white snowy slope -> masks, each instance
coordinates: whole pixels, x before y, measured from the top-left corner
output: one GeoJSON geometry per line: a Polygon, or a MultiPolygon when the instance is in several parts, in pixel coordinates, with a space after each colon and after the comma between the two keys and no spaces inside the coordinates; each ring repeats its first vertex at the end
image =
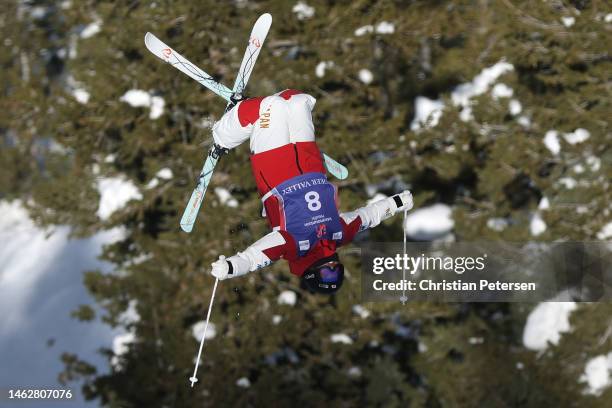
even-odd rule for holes
{"type": "Polygon", "coordinates": [[[425,207],[409,212],[404,226],[407,236],[413,239],[426,241],[440,238],[451,232],[454,226],[454,221],[452,217],[452,210],[449,206],[439,203],[428,207],[425,207]]]}
{"type": "Polygon", "coordinates": [[[537,305],[527,318],[526,324],[523,333],[523,344],[528,349],[541,351],[546,349],[550,343],[554,345],[558,344],[562,334],[571,330],[569,319],[571,312],[575,310],[577,306],[575,302],[544,302],[537,305]]]}
{"type": "MultiPolygon", "coordinates": [[[[97,259],[103,245],[119,240],[125,235],[120,228],[101,232],[87,239],[69,239],[69,227],[57,226],[43,230],[32,223],[27,212],[19,201],[8,202],[0,200],[0,294],[0,309],[3,313],[0,328],[0,354],[2,361],[0,372],[0,385],[5,386],[61,388],[57,381],[57,375],[64,369],[59,356],[64,352],[74,353],[98,367],[100,372],[106,372],[107,360],[96,352],[101,347],[110,347],[115,333],[107,326],[99,322],[83,323],[71,318],[70,313],[82,304],[95,305],[83,284],[83,270],[99,269],[108,272],[112,266],[97,259]]],[[[69,384],[77,396],[74,406],[85,406],[78,384],[69,384]]],[[[48,403],[30,401],[26,406],[39,408],[49,406],[48,403]]]]}

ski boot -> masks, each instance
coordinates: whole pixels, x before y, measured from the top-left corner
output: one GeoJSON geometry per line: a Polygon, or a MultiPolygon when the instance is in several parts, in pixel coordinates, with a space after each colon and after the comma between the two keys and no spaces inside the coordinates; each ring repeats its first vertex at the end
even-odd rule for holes
{"type": "Polygon", "coordinates": [[[214,143],[212,147],[210,149],[208,155],[214,159],[218,160],[220,157],[229,153],[229,149],[223,147],[218,144],[214,143]]]}

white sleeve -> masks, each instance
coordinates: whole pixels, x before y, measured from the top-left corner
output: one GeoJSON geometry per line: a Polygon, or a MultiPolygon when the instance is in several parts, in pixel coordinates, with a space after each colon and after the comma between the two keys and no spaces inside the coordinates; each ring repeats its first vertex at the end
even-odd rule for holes
{"type": "Polygon", "coordinates": [[[253,124],[249,123],[244,126],[240,123],[239,116],[239,107],[245,101],[241,101],[233,108],[222,116],[222,118],[213,125],[212,131],[214,142],[228,149],[232,149],[249,139],[253,128],[253,124]]]}
{"type": "Polygon", "coordinates": [[[288,244],[282,234],[277,231],[273,231],[260,239],[243,251],[226,259],[227,261],[231,263],[232,273],[235,276],[240,276],[267,266],[280,258],[283,254],[287,252],[287,248],[288,244]]]}
{"type": "Polygon", "coordinates": [[[361,231],[378,226],[383,221],[391,217],[397,213],[398,208],[393,198],[394,197],[388,197],[350,212],[342,213],[341,216],[345,223],[349,226],[358,216],[361,221],[359,228],[359,231],[361,231]]]}

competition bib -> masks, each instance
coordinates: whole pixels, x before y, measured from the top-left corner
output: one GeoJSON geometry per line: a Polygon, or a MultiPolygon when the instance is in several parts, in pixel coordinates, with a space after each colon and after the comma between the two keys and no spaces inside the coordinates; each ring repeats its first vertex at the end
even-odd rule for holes
{"type": "Polygon", "coordinates": [[[327,179],[324,174],[312,172],[300,175],[286,181],[275,187],[270,193],[278,198],[281,222],[280,228],[290,233],[296,241],[299,256],[304,256],[317,241],[325,239],[338,241],[342,241],[342,226],[336,205],[336,189],[327,179]]]}

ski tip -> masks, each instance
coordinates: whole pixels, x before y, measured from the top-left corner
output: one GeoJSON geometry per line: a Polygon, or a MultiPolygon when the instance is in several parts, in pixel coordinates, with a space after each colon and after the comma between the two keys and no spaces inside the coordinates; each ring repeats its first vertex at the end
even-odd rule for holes
{"type": "Polygon", "coordinates": [[[181,223],[180,226],[183,231],[187,233],[189,233],[192,231],[194,224],[192,223],[184,223],[186,224],[181,223]]]}
{"type": "Polygon", "coordinates": [[[269,13],[263,13],[258,19],[256,23],[266,23],[268,26],[271,25],[272,19],[272,15],[269,13]]]}

